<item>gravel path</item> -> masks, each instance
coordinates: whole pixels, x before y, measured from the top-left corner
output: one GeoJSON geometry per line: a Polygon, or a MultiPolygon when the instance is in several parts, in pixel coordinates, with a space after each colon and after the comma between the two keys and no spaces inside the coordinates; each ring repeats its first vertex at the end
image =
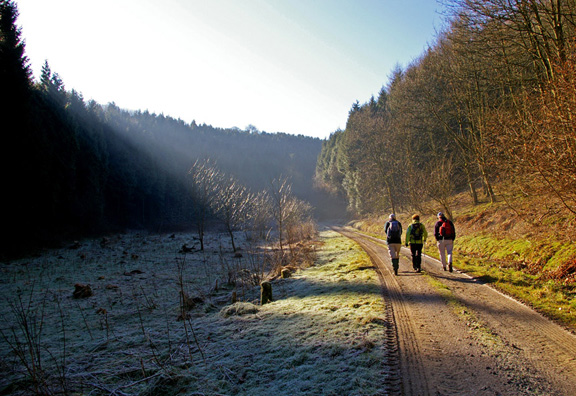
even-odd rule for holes
{"type": "Polygon", "coordinates": [[[452,273],[443,271],[439,261],[425,256],[421,273],[413,272],[409,250],[404,248],[398,276],[394,276],[385,242],[366,236],[348,228],[336,230],[359,243],[368,253],[381,276],[384,298],[390,301],[396,330],[402,395],[576,395],[576,337],[528,307],[471,278],[455,269],[452,273]]]}

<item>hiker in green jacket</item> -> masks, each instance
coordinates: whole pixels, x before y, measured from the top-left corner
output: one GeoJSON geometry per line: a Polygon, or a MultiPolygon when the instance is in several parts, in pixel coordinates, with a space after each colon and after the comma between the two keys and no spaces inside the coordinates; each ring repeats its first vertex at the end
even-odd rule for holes
{"type": "Polygon", "coordinates": [[[410,246],[412,257],[413,269],[418,272],[421,272],[422,252],[423,246],[426,240],[428,235],[424,224],[420,223],[419,215],[416,214],[412,216],[412,223],[408,227],[406,232],[405,243],[406,246],[410,246]]]}

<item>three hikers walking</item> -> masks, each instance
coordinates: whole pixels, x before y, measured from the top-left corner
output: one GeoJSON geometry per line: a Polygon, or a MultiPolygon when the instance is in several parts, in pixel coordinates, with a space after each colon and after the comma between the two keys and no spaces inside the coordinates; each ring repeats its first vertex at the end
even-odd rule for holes
{"type": "MultiPolygon", "coordinates": [[[[444,270],[453,271],[453,244],[456,237],[455,228],[453,222],[445,217],[445,215],[440,211],[437,216],[439,220],[435,223],[434,230],[434,236],[436,240],[441,263],[444,270]]],[[[419,215],[416,214],[412,216],[412,223],[409,225],[405,235],[405,245],[410,247],[412,258],[413,269],[420,273],[422,269],[422,250],[428,236],[427,230],[422,222],[421,224],[419,215]]],[[[396,218],[395,214],[390,214],[389,218],[384,227],[385,234],[394,274],[398,276],[399,264],[399,258],[402,242],[402,225],[396,218]]]]}

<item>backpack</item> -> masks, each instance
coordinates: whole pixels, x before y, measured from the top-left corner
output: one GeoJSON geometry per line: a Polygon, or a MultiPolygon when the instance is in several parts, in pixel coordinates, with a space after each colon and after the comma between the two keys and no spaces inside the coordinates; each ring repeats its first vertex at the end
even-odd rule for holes
{"type": "Polygon", "coordinates": [[[453,224],[448,220],[444,220],[443,222],[442,220],[442,225],[440,226],[439,231],[440,236],[444,237],[445,238],[450,237],[454,237],[455,234],[453,224]]]}
{"type": "Polygon", "coordinates": [[[422,238],[423,232],[422,228],[421,223],[413,223],[411,227],[411,236],[412,236],[414,240],[421,240],[422,238]]]}
{"type": "Polygon", "coordinates": [[[387,232],[387,238],[390,239],[401,239],[401,232],[399,222],[395,220],[394,220],[389,223],[389,226],[387,232]]]}

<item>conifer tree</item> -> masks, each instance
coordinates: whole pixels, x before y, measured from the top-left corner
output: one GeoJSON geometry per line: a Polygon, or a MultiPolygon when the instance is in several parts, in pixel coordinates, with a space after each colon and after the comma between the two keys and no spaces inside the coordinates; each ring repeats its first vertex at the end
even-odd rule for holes
{"type": "Polygon", "coordinates": [[[18,108],[29,99],[31,83],[31,71],[28,64],[28,59],[25,55],[25,45],[21,37],[21,30],[17,27],[16,22],[18,15],[16,4],[12,1],[4,0],[0,0],[0,85],[2,89],[0,92],[0,110],[3,115],[14,115],[13,111],[18,110],[17,114],[21,114],[22,110],[18,108]]]}
{"type": "Polygon", "coordinates": [[[33,157],[35,153],[29,152],[27,148],[31,145],[30,109],[32,92],[31,87],[31,73],[25,53],[25,46],[21,36],[21,32],[16,23],[18,13],[15,1],[0,0],[0,144],[0,178],[3,184],[3,191],[0,204],[4,212],[2,229],[0,237],[0,250],[6,254],[10,248],[16,248],[15,240],[11,238],[29,228],[22,213],[31,205],[30,176],[35,165],[30,161],[25,161],[27,156],[33,157]]]}

